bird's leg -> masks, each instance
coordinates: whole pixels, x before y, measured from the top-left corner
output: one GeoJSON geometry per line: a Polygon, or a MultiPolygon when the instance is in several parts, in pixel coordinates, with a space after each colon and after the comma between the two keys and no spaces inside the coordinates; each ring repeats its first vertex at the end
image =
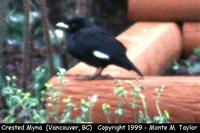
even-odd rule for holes
{"type": "Polygon", "coordinates": [[[97,69],[93,76],[89,77],[90,80],[95,79],[99,80],[100,79],[111,79],[113,78],[109,75],[104,75],[102,76],[101,74],[104,68],[101,67],[97,69]]]}
{"type": "Polygon", "coordinates": [[[101,67],[99,68],[98,68],[94,74],[90,77],[88,78],[91,80],[96,78],[100,76],[103,70],[103,68],[101,67]]]}
{"type": "Polygon", "coordinates": [[[91,76],[85,78],[88,80],[92,80],[97,78],[102,74],[100,73],[104,70],[102,69],[104,68],[101,67],[97,68],[96,72],[91,76]]]}
{"type": "Polygon", "coordinates": [[[101,67],[97,69],[95,73],[91,76],[82,77],[80,78],[76,78],[79,80],[93,80],[99,77],[100,77],[101,73],[103,70],[103,68],[101,67]]]}

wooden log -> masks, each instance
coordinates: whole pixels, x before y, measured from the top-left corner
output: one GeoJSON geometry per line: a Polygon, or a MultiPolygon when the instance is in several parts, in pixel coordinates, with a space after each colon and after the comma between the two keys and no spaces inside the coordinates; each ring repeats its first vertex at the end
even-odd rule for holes
{"type": "Polygon", "coordinates": [[[128,7],[128,16],[131,20],[138,21],[200,21],[200,1],[198,0],[129,0],[128,7]]]}
{"type": "MultiPolygon", "coordinates": [[[[167,110],[170,115],[170,122],[185,123],[191,123],[200,122],[200,77],[151,77],[145,76],[145,79],[138,81],[140,85],[144,86],[145,90],[144,89],[144,94],[146,98],[148,111],[151,117],[157,115],[156,107],[155,102],[155,88],[160,88],[163,84],[165,87],[164,91],[160,98],[159,103],[162,111],[167,110]]],[[[111,120],[115,121],[116,115],[115,117],[114,111],[116,108],[117,100],[114,94],[114,89],[116,86],[116,82],[113,80],[96,80],[90,81],[78,80],[74,80],[75,76],[67,75],[66,78],[68,81],[63,87],[62,98],[66,98],[69,96],[71,97],[73,102],[80,105],[80,99],[89,97],[95,94],[98,94],[98,99],[92,111],[92,115],[95,122],[107,122],[106,118],[103,114],[102,109],[102,104],[107,103],[111,105],[111,120]]],[[[125,107],[125,114],[118,120],[121,122],[133,122],[133,110],[129,107],[125,107]]],[[[55,76],[49,82],[54,84],[54,86],[56,89],[59,85],[55,76]]],[[[129,91],[132,89],[129,85],[123,84],[124,87],[129,91]]],[[[60,113],[64,110],[64,106],[62,102],[59,109],[60,113]]],[[[129,94],[126,100],[129,101],[133,101],[132,97],[129,94]]],[[[138,82],[135,80],[131,80],[134,85],[138,85],[138,82]]],[[[78,110],[74,113],[77,115],[81,112],[78,110]]],[[[141,101],[139,101],[140,105],[140,109],[142,110],[141,101]]],[[[47,105],[47,109],[50,111],[51,110],[47,105]]]]}
{"type": "Polygon", "coordinates": [[[185,22],[183,25],[183,51],[185,56],[187,56],[193,53],[193,49],[199,47],[200,47],[200,22],[185,22]]]}

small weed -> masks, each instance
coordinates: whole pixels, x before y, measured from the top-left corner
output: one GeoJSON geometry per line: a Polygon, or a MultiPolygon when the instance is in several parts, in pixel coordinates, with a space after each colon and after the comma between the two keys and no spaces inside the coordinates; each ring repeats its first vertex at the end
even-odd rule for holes
{"type": "MultiPolygon", "coordinates": [[[[163,113],[161,110],[159,106],[159,100],[161,95],[164,90],[165,87],[163,86],[162,85],[160,89],[156,88],[156,99],[155,101],[156,105],[156,109],[158,113],[158,115],[154,116],[150,116],[148,113],[148,109],[146,100],[143,91],[145,91],[145,89],[143,86],[139,85],[133,85],[130,81],[126,81],[127,84],[132,87],[132,89],[129,93],[121,84],[121,82],[119,82],[114,90],[115,97],[117,98],[117,103],[115,111],[116,117],[114,123],[119,122],[119,118],[124,116],[123,115],[127,112],[125,112],[124,108],[130,106],[133,110],[133,122],[136,123],[164,123],[169,122],[169,113],[165,110],[163,113]],[[130,94],[133,100],[134,101],[127,101],[126,97],[130,94]],[[139,110],[139,100],[141,100],[141,102],[143,109],[141,110],[139,110]]],[[[109,114],[110,116],[110,105],[105,103],[102,107],[103,112],[107,120],[107,122],[112,123],[109,114]]]]}

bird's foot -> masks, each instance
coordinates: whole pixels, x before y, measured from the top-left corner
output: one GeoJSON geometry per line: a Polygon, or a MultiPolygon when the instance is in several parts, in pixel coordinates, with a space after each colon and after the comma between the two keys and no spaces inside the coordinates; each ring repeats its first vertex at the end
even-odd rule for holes
{"type": "Polygon", "coordinates": [[[97,76],[87,76],[75,78],[78,80],[101,80],[108,79],[112,79],[112,76],[108,75],[101,75],[97,76]]]}
{"type": "Polygon", "coordinates": [[[102,80],[109,79],[113,79],[113,77],[109,75],[101,75],[97,77],[96,76],[95,80],[102,80]]]}
{"type": "Polygon", "coordinates": [[[140,77],[135,78],[138,80],[143,80],[144,78],[144,76],[140,76],[140,77]]]}
{"type": "Polygon", "coordinates": [[[75,78],[77,80],[94,80],[94,77],[88,76],[84,76],[75,78]]]}

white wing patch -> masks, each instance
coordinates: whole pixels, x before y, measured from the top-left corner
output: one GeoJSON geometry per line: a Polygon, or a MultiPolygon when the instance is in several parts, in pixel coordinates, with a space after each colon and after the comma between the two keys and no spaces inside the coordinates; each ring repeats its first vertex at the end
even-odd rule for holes
{"type": "Polygon", "coordinates": [[[98,58],[102,59],[106,59],[106,60],[110,59],[109,55],[106,54],[102,52],[95,50],[94,52],[93,50],[93,55],[98,58]]]}
{"type": "Polygon", "coordinates": [[[68,29],[69,27],[70,26],[62,22],[60,22],[55,25],[61,28],[68,29]]]}

